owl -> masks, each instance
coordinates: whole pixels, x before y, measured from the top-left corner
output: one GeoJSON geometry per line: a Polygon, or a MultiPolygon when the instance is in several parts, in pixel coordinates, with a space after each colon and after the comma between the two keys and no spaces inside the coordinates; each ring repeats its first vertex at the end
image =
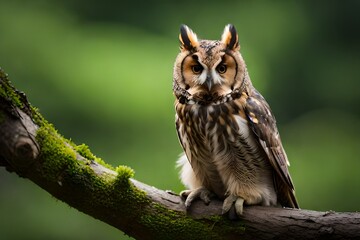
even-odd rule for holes
{"type": "Polygon", "coordinates": [[[179,35],[180,45],[180,52],[176,58],[173,75],[173,91],[175,96],[176,128],[181,145],[184,151],[178,162],[180,169],[180,177],[184,185],[190,190],[181,191],[181,196],[186,199],[184,205],[188,208],[195,199],[200,199],[208,204],[213,196],[223,200],[222,212],[225,213],[234,208],[237,215],[242,215],[244,205],[280,206],[294,208],[299,208],[294,191],[294,186],[288,170],[289,162],[285,153],[276,124],[275,118],[268,104],[261,94],[253,87],[243,58],[239,51],[240,47],[237,32],[234,26],[230,24],[225,27],[221,40],[200,40],[192,30],[185,25],[181,26],[179,35]]]}

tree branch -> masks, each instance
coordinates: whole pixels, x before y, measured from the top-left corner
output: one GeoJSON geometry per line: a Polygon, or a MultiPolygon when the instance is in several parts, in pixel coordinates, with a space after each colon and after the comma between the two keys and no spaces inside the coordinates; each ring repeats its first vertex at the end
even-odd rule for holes
{"type": "Polygon", "coordinates": [[[115,169],[94,156],[86,145],[77,145],[62,137],[28,102],[25,96],[10,85],[6,75],[0,68],[0,166],[6,167],[6,169],[32,181],[57,198],[77,209],[117,228],[129,235],[138,239],[289,239],[320,239],[341,239],[360,238],[360,213],[346,213],[322,212],[253,206],[245,208],[243,217],[236,221],[229,221],[226,216],[221,216],[221,202],[215,199],[207,206],[200,202],[195,202],[187,211],[182,200],[177,194],[160,190],[133,179],[133,171],[125,166],[120,166],[115,169]]]}

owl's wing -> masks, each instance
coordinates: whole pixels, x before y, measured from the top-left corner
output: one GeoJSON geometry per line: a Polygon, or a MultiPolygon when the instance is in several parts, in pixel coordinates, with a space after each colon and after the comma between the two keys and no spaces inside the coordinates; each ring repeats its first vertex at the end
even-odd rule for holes
{"type": "Polygon", "coordinates": [[[276,121],[268,104],[261,94],[254,89],[251,96],[247,97],[245,108],[245,113],[250,123],[250,127],[257,137],[269,160],[274,170],[274,178],[275,188],[277,192],[279,202],[284,206],[287,207],[299,208],[297,201],[294,194],[294,187],[288,169],[289,162],[288,161],[287,156],[283,148],[278,130],[276,125],[276,121]]]}

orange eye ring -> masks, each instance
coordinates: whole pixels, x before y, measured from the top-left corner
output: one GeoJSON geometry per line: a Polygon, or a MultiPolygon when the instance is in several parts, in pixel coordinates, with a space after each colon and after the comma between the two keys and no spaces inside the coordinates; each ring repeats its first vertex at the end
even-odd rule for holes
{"type": "Polygon", "coordinates": [[[194,74],[200,74],[202,72],[203,68],[201,65],[197,64],[198,65],[193,65],[191,68],[194,74]]]}
{"type": "Polygon", "coordinates": [[[218,72],[218,73],[223,74],[227,71],[227,66],[225,64],[221,64],[219,65],[218,65],[216,69],[218,72]]]}

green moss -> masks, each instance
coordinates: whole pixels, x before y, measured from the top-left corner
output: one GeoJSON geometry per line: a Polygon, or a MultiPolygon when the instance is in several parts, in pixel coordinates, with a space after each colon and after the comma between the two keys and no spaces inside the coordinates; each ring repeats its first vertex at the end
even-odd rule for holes
{"type": "MultiPolygon", "coordinates": [[[[134,177],[134,170],[127,166],[118,166],[115,171],[117,172],[116,178],[115,178],[113,182],[114,191],[118,196],[116,197],[123,200],[125,196],[126,197],[126,201],[128,205],[128,209],[131,209],[131,211],[140,211],[139,206],[145,204],[149,204],[151,201],[147,197],[145,192],[136,188],[135,187],[134,185],[130,184],[130,178],[134,177]],[[132,204],[136,204],[134,203],[138,204],[137,209],[133,209],[134,205],[132,207],[132,204]],[[124,188],[126,193],[124,196],[124,188]]],[[[131,214],[131,212],[128,213],[131,214]]]]}
{"type": "Polygon", "coordinates": [[[41,148],[42,173],[43,177],[50,181],[60,184],[75,184],[80,191],[84,191],[84,194],[89,194],[89,188],[92,192],[89,197],[90,201],[99,205],[112,206],[116,209],[122,207],[124,203],[128,202],[132,203],[135,201],[145,202],[146,196],[144,192],[138,190],[129,184],[129,178],[134,177],[134,171],[130,168],[126,166],[120,166],[113,170],[117,172],[116,176],[111,174],[107,175],[103,174],[100,176],[96,174],[87,162],[79,161],[76,158],[77,153],[89,160],[95,161],[109,168],[113,168],[92,154],[88,146],[83,144],[77,146],[73,143],[65,139],[56,131],[52,125],[48,123],[33,109],[36,113],[36,117],[39,122],[40,127],[37,132],[36,138],[41,148]],[[113,201],[116,199],[116,203],[113,201]]]}
{"type": "Polygon", "coordinates": [[[76,152],[72,149],[66,146],[62,138],[50,124],[46,124],[39,128],[37,132],[36,138],[41,148],[41,158],[43,161],[43,171],[44,177],[49,180],[58,181],[57,177],[58,178],[64,170],[70,169],[75,167],[74,165],[80,164],[76,161],[76,152]]]}
{"type": "Polygon", "coordinates": [[[82,144],[77,146],[75,147],[77,148],[75,148],[78,153],[85,158],[89,159],[90,160],[95,160],[96,157],[92,154],[89,148],[86,144],[82,144]]]}
{"type": "Polygon", "coordinates": [[[179,234],[177,239],[192,239],[196,236],[207,236],[202,238],[196,238],[199,239],[222,239],[222,236],[220,236],[212,230],[212,225],[210,221],[208,225],[203,222],[207,220],[201,221],[199,220],[197,221],[181,213],[167,209],[161,205],[152,203],[151,207],[158,213],[156,214],[153,213],[149,214],[145,214],[140,218],[141,223],[153,229],[157,233],[156,238],[159,239],[169,239],[169,237],[175,233],[179,234]]]}
{"type": "Polygon", "coordinates": [[[116,180],[117,182],[121,182],[128,181],[130,177],[131,178],[134,177],[134,170],[127,166],[119,166],[114,170],[116,171],[118,175],[117,174],[116,180]]]}
{"type": "Polygon", "coordinates": [[[75,150],[82,156],[87,159],[95,161],[100,164],[107,168],[112,169],[110,170],[115,170],[115,168],[101,159],[102,158],[97,157],[90,151],[89,147],[85,144],[81,144],[76,146],[74,146],[75,150]]]}
{"type": "Polygon", "coordinates": [[[47,122],[39,112],[38,108],[31,106],[30,108],[32,115],[32,119],[36,125],[41,126],[47,125],[51,125],[51,124],[47,122]]]}
{"type": "Polygon", "coordinates": [[[102,159],[97,157],[96,156],[94,160],[98,163],[109,169],[114,170],[116,169],[111,165],[107,163],[102,159]]]}
{"type": "Polygon", "coordinates": [[[92,154],[89,148],[84,144],[77,146],[70,141],[64,138],[56,131],[54,127],[43,119],[40,114],[36,113],[38,120],[36,121],[41,121],[39,129],[37,131],[36,139],[39,144],[41,149],[42,173],[46,179],[59,182],[67,181],[81,185],[86,184],[91,184],[97,187],[102,187],[99,189],[109,188],[109,183],[115,179],[115,176],[105,176],[107,175],[98,176],[91,168],[88,162],[79,161],[76,157],[78,153],[87,159],[90,160],[99,162],[109,168],[110,165],[107,164],[92,154]]]}
{"type": "Polygon", "coordinates": [[[196,239],[226,239],[231,236],[231,238],[238,237],[239,240],[245,231],[245,226],[241,220],[236,221],[232,221],[223,216],[213,216],[206,218],[195,220],[183,213],[170,210],[159,204],[151,203],[151,208],[154,209],[157,214],[144,214],[141,218],[141,223],[155,230],[157,234],[156,239],[169,239],[169,236],[174,236],[174,233],[178,233],[178,237],[174,239],[192,239],[196,236],[204,236],[196,239]]]}
{"type": "Polygon", "coordinates": [[[23,104],[21,100],[21,97],[17,91],[12,87],[8,78],[8,76],[0,67],[0,96],[6,98],[6,99],[11,100],[12,104],[20,108],[23,108],[23,104]]]}

